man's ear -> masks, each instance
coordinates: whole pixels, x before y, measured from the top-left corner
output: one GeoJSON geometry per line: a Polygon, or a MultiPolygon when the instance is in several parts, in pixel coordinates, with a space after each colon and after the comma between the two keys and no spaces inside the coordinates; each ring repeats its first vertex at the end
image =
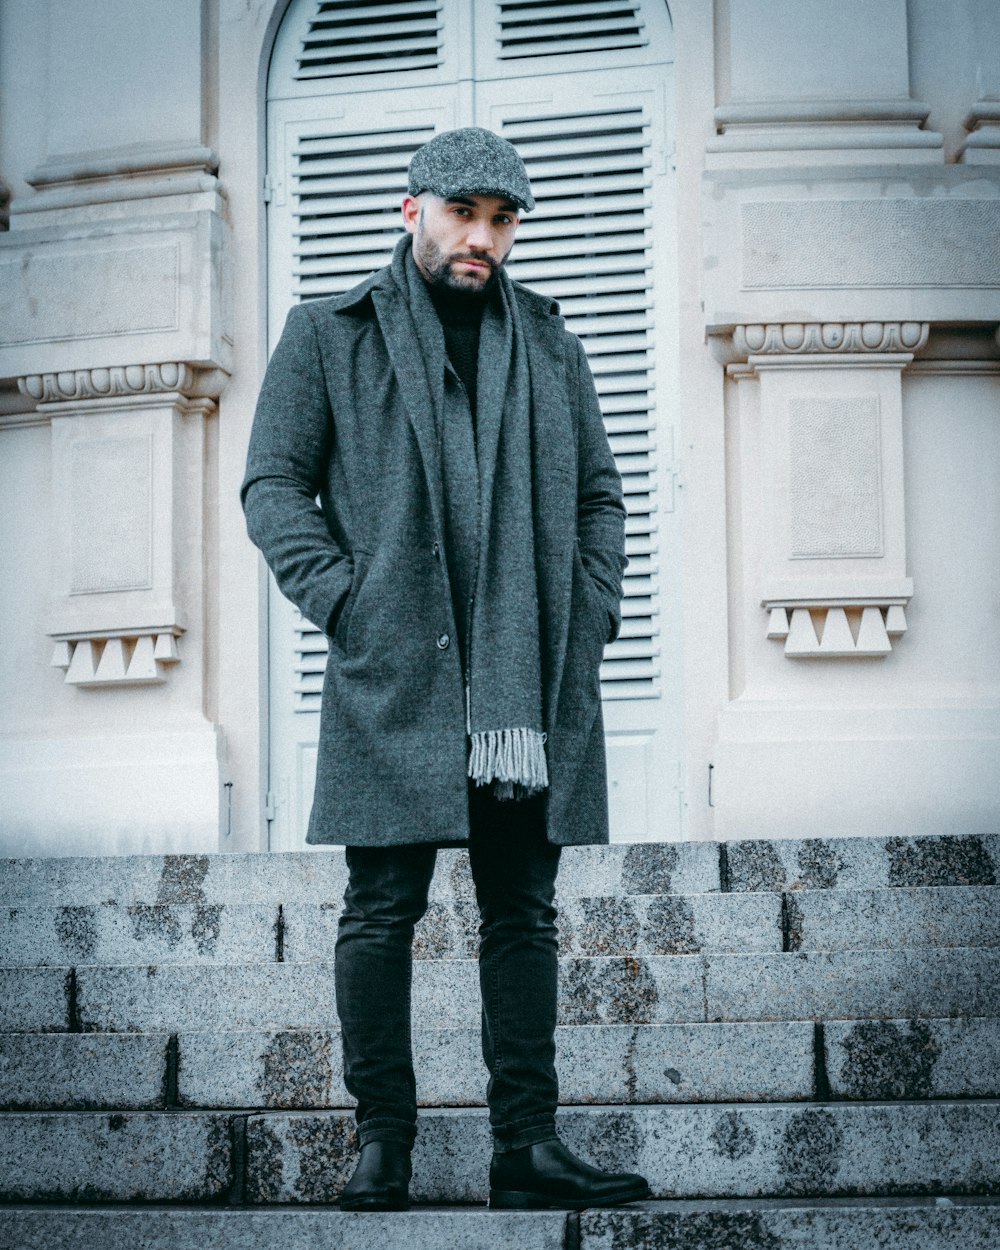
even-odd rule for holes
{"type": "Polygon", "coordinates": [[[421,206],[418,198],[407,195],[402,202],[401,208],[405,229],[412,234],[415,234],[419,220],[421,206]]]}

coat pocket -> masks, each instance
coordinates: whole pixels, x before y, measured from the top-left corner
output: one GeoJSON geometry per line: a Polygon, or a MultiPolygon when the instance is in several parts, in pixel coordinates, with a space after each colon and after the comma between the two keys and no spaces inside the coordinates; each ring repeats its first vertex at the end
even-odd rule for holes
{"type": "Polygon", "coordinates": [[[333,640],[336,645],[346,656],[350,651],[351,621],[367,569],[367,553],[356,548],[352,555],[353,563],[353,572],[349,591],[341,609],[334,627],[333,640]]]}

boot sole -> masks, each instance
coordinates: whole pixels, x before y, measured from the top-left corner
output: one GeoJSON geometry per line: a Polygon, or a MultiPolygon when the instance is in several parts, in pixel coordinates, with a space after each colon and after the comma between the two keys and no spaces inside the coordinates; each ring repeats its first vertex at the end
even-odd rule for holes
{"type": "Polygon", "coordinates": [[[611,1193],[598,1198],[563,1198],[541,1194],[530,1191],[507,1191],[490,1189],[488,1205],[490,1209],[507,1210],[515,1209],[550,1210],[583,1210],[596,1207],[608,1207],[651,1198],[651,1193],[648,1186],[634,1187],[611,1193]]]}
{"type": "Polygon", "coordinates": [[[398,1211],[407,1211],[411,1208],[407,1199],[366,1198],[339,1200],[338,1205],[342,1211],[364,1211],[375,1212],[398,1211]]]}

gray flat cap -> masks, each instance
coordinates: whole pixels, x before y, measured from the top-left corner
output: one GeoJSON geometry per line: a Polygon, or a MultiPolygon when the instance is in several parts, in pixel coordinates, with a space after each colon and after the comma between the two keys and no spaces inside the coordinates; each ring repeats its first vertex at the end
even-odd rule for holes
{"type": "Polygon", "coordinates": [[[419,148],[412,158],[409,168],[408,191],[411,196],[426,191],[444,198],[466,195],[494,195],[508,198],[527,212],[535,206],[524,164],[516,149],[506,140],[484,128],[470,127],[440,133],[419,148]]]}

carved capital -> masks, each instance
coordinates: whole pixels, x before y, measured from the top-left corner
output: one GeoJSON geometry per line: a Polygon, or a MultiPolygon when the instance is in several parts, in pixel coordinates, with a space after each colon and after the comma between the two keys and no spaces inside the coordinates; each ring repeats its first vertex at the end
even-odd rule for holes
{"type": "Polygon", "coordinates": [[[18,387],[21,393],[40,403],[55,404],[93,400],[136,397],[168,393],[179,393],[189,398],[218,397],[228,379],[221,369],[198,369],[186,363],[166,362],[160,363],[97,368],[31,375],[18,379],[18,387]]]}
{"type": "Polygon", "coordinates": [[[908,353],[919,351],[928,341],[929,324],[916,322],[818,322],[814,323],[781,323],[736,325],[732,335],[734,351],[739,359],[746,360],[749,356],[830,355],[908,353]]]}

